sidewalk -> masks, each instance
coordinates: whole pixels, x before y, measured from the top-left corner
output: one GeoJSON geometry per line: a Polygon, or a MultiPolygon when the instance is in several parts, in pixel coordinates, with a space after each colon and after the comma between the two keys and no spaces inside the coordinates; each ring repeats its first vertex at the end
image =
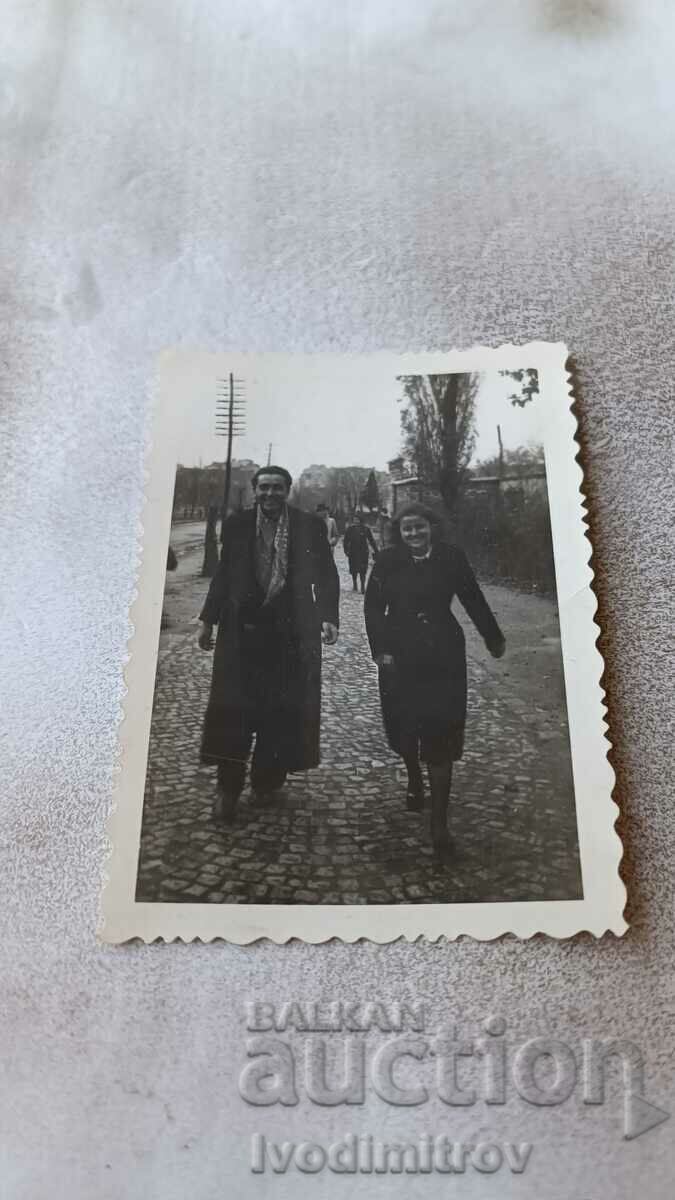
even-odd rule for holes
{"type": "Polygon", "coordinates": [[[507,657],[496,663],[466,619],[469,683],[469,711],[464,759],[454,769],[450,824],[459,849],[457,862],[437,873],[432,871],[428,819],[405,810],[405,773],[385,742],[381,721],[376,673],[365,637],[362,596],[353,592],[341,548],[336,553],[342,588],[340,640],[324,650],[321,766],[315,771],[291,776],[280,807],[257,813],[245,791],[234,826],[222,830],[211,821],[216,771],[199,763],[201,726],[210,683],[212,655],[198,650],[196,620],[208,583],[200,578],[201,550],[188,549],[168,581],[165,610],[171,624],[161,635],[143,826],[137,899],[147,901],[324,903],[481,902],[579,898],[580,892],[575,823],[566,726],[560,719],[562,672],[553,602],[495,586],[484,589],[507,636],[507,657]]]}

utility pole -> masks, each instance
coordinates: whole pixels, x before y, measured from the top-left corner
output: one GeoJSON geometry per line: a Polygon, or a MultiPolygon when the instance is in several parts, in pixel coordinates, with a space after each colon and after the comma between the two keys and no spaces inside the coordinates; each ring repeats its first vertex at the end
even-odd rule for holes
{"type": "Polygon", "coordinates": [[[269,443],[268,447],[267,466],[271,466],[271,459],[272,453],[273,443],[269,443]]]}
{"type": "Polygon", "coordinates": [[[502,483],[504,471],[504,450],[500,425],[497,423],[497,433],[499,449],[498,466],[498,479],[497,486],[494,492],[495,500],[497,511],[501,511],[503,499],[502,492],[502,483]]]}
{"type": "Polygon", "coordinates": [[[218,381],[224,386],[219,393],[217,403],[217,418],[216,431],[218,435],[227,437],[227,449],[225,469],[225,479],[223,499],[223,517],[226,517],[230,498],[232,465],[232,449],[234,437],[244,433],[245,403],[243,381],[235,379],[231,372],[227,379],[218,381]]]}
{"type": "MultiPolygon", "coordinates": [[[[226,379],[218,379],[218,387],[216,403],[216,434],[227,438],[224,487],[221,510],[221,543],[223,526],[227,516],[231,489],[232,469],[232,450],[234,438],[244,433],[245,403],[243,380],[236,380],[231,372],[226,379]]],[[[216,528],[218,508],[211,504],[208,516],[205,540],[205,551],[202,576],[212,578],[218,563],[218,554],[216,528]]]]}
{"type": "Polygon", "coordinates": [[[222,524],[226,520],[230,499],[232,472],[232,450],[234,437],[242,435],[245,431],[245,401],[243,380],[236,380],[232,373],[229,373],[228,379],[219,381],[221,387],[217,403],[217,420],[216,431],[218,435],[227,437],[227,448],[225,470],[225,477],[222,507],[221,539],[222,543],[222,524]]]}

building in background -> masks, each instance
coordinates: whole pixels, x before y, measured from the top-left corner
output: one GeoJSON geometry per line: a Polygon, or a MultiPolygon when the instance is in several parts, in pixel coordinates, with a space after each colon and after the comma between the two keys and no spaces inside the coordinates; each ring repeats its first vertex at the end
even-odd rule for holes
{"type": "Polygon", "coordinates": [[[421,480],[413,464],[403,457],[399,456],[388,463],[390,486],[390,501],[387,506],[392,517],[405,505],[414,501],[432,503],[438,500],[438,494],[421,480]]]}
{"type": "MultiPolygon", "coordinates": [[[[214,462],[205,466],[188,467],[178,464],[176,473],[173,514],[173,519],[202,519],[210,506],[220,507],[224,491],[225,479],[225,462],[214,462]]],[[[229,510],[233,511],[250,506],[253,501],[251,481],[260,465],[248,459],[233,459],[229,510]]]]}
{"type": "Polygon", "coordinates": [[[367,522],[372,524],[377,518],[378,507],[389,500],[389,474],[359,465],[333,467],[322,464],[312,464],[301,472],[294,485],[291,496],[292,503],[308,511],[315,511],[318,504],[326,504],[331,514],[336,520],[342,534],[346,523],[356,511],[362,511],[367,522]],[[371,491],[377,494],[377,502],[372,510],[366,501],[371,491]]]}

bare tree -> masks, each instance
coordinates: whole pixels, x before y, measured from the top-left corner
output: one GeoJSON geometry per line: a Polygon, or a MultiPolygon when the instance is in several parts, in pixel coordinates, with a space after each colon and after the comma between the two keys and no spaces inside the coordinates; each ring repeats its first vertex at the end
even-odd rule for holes
{"type": "Polygon", "coordinates": [[[331,511],[337,514],[350,515],[359,507],[361,496],[367,481],[369,473],[367,468],[353,466],[331,468],[328,483],[328,503],[331,511]]]}

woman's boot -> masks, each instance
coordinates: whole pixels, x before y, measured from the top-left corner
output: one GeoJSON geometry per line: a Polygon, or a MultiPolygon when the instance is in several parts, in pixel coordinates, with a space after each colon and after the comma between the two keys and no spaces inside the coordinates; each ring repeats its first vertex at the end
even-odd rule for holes
{"type": "Polygon", "coordinates": [[[431,792],[431,835],[434,858],[434,864],[439,866],[448,864],[452,856],[453,848],[448,829],[448,811],[452,774],[452,763],[447,763],[440,765],[429,765],[428,769],[431,792]]]}

